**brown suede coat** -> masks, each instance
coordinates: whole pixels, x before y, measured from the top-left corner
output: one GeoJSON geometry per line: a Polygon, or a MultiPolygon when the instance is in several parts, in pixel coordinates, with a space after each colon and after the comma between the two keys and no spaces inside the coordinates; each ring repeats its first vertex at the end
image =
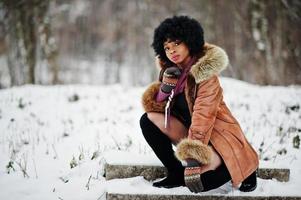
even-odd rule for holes
{"type": "MultiPolygon", "coordinates": [[[[238,122],[233,116],[223,100],[223,91],[220,85],[217,74],[228,66],[228,57],[224,50],[217,46],[206,43],[199,59],[192,67],[188,75],[187,82],[185,89],[185,94],[186,98],[192,118],[192,123],[189,129],[189,133],[188,138],[179,143],[176,154],[179,160],[184,160],[188,158],[192,158],[206,164],[210,159],[210,155],[208,155],[208,144],[210,143],[220,155],[225,163],[231,175],[233,186],[237,187],[242,181],[258,168],[259,163],[257,154],[246,139],[238,122]]],[[[162,82],[158,81],[149,86],[143,95],[142,102],[144,108],[146,112],[160,112],[164,113],[164,109],[166,102],[156,102],[155,98],[162,82]]],[[[166,68],[161,64],[162,71],[166,68]]]]}

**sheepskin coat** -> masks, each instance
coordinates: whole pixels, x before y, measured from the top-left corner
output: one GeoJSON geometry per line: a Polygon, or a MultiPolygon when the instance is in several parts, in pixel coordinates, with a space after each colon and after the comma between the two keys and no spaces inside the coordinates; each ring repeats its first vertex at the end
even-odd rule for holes
{"type": "MultiPolygon", "coordinates": [[[[223,92],[217,75],[228,65],[228,56],[222,48],[211,44],[205,43],[203,50],[195,64],[191,68],[187,78],[187,82],[184,90],[189,109],[191,116],[191,125],[188,133],[188,137],[182,140],[177,146],[176,156],[180,160],[184,160],[190,158],[198,160],[201,163],[206,164],[210,162],[210,153],[208,144],[214,147],[221,157],[230,173],[232,180],[233,186],[236,187],[247,177],[259,167],[258,155],[248,142],[238,122],[233,116],[223,100],[223,92]]],[[[142,102],[145,112],[157,112],[164,113],[166,101],[160,102],[156,102],[156,95],[160,88],[161,80],[153,83],[147,88],[142,97],[142,102]]],[[[167,68],[160,62],[162,71],[167,68]]]]}

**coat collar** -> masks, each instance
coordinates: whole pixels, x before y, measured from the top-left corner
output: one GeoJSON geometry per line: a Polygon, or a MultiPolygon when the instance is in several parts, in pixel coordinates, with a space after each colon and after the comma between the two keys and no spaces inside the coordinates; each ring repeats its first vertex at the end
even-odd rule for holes
{"type": "MultiPolygon", "coordinates": [[[[221,48],[215,45],[207,43],[205,43],[203,49],[203,53],[201,57],[197,60],[195,64],[191,67],[190,72],[194,78],[196,83],[200,83],[200,82],[208,79],[214,75],[219,73],[224,70],[227,66],[229,62],[228,56],[227,55],[225,51],[221,48]]],[[[157,59],[157,65],[162,69],[164,68],[161,61],[157,59]]]]}

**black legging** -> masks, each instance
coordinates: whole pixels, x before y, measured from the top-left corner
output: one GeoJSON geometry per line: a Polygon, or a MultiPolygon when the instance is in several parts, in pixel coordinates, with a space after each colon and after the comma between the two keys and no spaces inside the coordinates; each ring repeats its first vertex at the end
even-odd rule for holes
{"type": "MultiPolygon", "coordinates": [[[[145,112],[140,119],[140,125],[144,136],[146,140],[157,156],[169,172],[174,172],[183,173],[183,167],[180,161],[177,160],[174,155],[174,151],[172,149],[172,144],[170,139],[163,133],[161,131],[156,125],[149,120],[145,112]]],[[[217,188],[221,186],[232,179],[224,163],[215,170],[211,170],[204,173],[201,176],[202,183],[205,191],[217,188]]]]}

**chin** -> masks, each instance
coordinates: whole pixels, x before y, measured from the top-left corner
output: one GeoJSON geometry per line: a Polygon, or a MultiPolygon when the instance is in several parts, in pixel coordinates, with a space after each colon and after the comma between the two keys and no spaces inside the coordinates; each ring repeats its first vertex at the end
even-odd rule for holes
{"type": "Polygon", "coordinates": [[[174,64],[180,65],[180,64],[184,62],[182,61],[178,61],[174,64]]]}

